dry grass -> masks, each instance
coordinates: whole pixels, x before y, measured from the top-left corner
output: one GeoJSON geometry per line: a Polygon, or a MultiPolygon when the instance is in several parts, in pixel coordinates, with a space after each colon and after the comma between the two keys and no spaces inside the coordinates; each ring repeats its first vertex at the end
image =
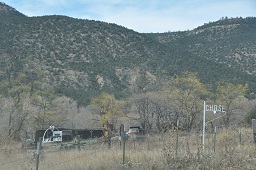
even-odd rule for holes
{"type": "MultiPolygon", "coordinates": [[[[201,136],[193,134],[179,134],[178,149],[176,146],[176,132],[172,132],[150,137],[144,141],[129,141],[126,143],[125,156],[125,162],[124,169],[142,170],[147,169],[153,170],[160,169],[212,169],[234,169],[239,170],[252,169],[256,169],[256,146],[253,142],[251,129],[241,128],[236,129],[218,130],[216,144],[216,151],[214,154],[214,147],[213,134],[207,134],[205,141],[205,150],[202,149],[201,140],[201,136]],[[241,139],[240,136],[240,130],[241,132],[241,139]]],[[[122,169],[122,160],[123,156],[122,147],[119,142],[112,143],[111,149],[108,149],[107,145],[99,142],[95,143],[81,147],[80,151],[77,149],[63,150],[59,150],[59,146],[46,147],[41,153],[40,156],[39,169],[68,170],[102,170],[115,170],[122,169]]],[[[36,165],[35,156],[35,150],[24,150],[5,147],[6,149],[1,149],[0,160],[0,169],[11,170],[15,169],[20,170],[35,169],[36,165]]]]}

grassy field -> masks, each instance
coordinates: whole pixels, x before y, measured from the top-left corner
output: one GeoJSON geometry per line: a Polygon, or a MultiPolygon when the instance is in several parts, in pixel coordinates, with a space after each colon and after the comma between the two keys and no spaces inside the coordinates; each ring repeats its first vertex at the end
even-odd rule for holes
{"type": "MultiPolygon", "coordinates": [[[[60,149],[60,144],[55,144],[45,145],[39,156],[39,169],[68,170],[115,170],[123,169],[130,170],[149,170],[164,169],[168,170],[173,169],[189,169],[193,170],[198,169],[227,169],[237,170],[256,169],[256,146],[254,143],[251,129],[243,128],[235,128],[231,129],[217,129],[216,140],[214,143],[214,134],[207,134],[205,140],[205,147],[202,149],[201,135],[194,133],[188,134],[180,132],[171,131],[167,133],[148,136],[144,141],[138,141],[128,140],[125,145],[125,157],[122,146],[119,141],[113,141],[110,150],[107,144],[100,140],[93,140],[81,141],[86,145],[82,145],[78,151],[78,148],[60,149]],[[126,160],[123,165],[123,155],[126,160]]],[[[0,162],[0,169],[9,170],[25,170],[36,169],[36,149],[22,149],[20,144],[10,144],[1,145],[0,162]]]]}

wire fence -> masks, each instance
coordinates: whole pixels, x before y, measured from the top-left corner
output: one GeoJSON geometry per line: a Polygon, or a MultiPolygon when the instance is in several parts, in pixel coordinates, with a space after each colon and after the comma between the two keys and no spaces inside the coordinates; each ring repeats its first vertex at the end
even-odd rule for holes
{"type": "Polygon", "coordinates": [[[68,170],[91,169],[102,169],[127,170],[133,169],[137,170],[148,169],[201,169],[199,168],[210,169],[251,170],[256,168],[256,145],[254,144],[252,132],[250,129],[241,128],[237,127],[232,129],[218,129],[216,134],[210,132],[206,133],[205,144],[204,150],[202,147],[202,135],[199,133],[186,133],[179,131],[172,130],[166,133],[162,133],[155,135],[146,136],[138,141],[136,138],[131,138],[126,141],[121,141],[118,139],[112,139],[110,149],[107,142],[99,139],[95,139],[81,140],[79,144],[75,142],[59,143],[45,143],[38,153],[35,146],[11,147],[0,147],[0,169],[10,170],[13,169],[21,170],[25,169],[32,170],[36,170],[37,155],[39,155],[38,164],[38,169],[68,170]]]}

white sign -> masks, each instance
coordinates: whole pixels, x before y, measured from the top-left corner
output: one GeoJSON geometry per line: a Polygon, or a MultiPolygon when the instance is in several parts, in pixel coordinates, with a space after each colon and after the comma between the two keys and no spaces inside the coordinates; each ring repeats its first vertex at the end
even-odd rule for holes
{"type": "Polygon", "coordinates": [[[62,142],[62,131],[54,131],[55,127],[54,126],[50,126],[44,133],[42,142],[44,143],[53,142],[62,142]],[[45,138],[45,136],[48,130],[51,130],[52,132],[52,136],[48,137],[50,136],[47,135],[48,138],[45,138]]]}
{"type": "Polygon", "coordinates": [[[224,112],[225,112],[225,107],[221,105],[206,105],[206,111],[213,111],[214,115],[217,111],[224,112]]]}
{"type": "Polygon", "coordinates": [[[206,111],[213,111],[214,115],[217,111],[221,112],[224,112],[225,114],[216,118],[215,119],[219,118],[225,115],[226,113],[224,106],[220,105],[206,105],[206,103],[204,100],[204,104],[203,119],[203,127],[202,142],[203,148],[204,150],[204,145],[205,131],[206,121],[205,123],[206,119],[206,111]]]}
{"type": "Polygon", "coordinates": [[[53,131],[53,141],[57,142],[61,142],[62,140],[62,131],[53,131]]]}
{"type": "Polygon", "coordinates": [[[52,136],[48,138],[44,138],[44,143],[53,142],[62,142],[62,131],[53,131],[53,136],[52,136]]]}

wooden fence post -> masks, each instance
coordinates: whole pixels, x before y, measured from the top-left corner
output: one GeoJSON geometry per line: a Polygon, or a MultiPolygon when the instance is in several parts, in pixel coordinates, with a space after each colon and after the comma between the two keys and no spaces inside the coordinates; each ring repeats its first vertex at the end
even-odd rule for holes
{"type": "Polygon", "coordinates": [[[176,133],[176,150],[175,155],[177,159],[178,154],[179,142],[178,143],[179,139],[179,120],[177,120],[176,133]]]}
{"type": "Polygon", "coordinates": [[[39,143],[37,143],[37,147],[36,158],[36,170],[38,170],[39,166],[39,159],[40,151],[42,147],[42,139],[41,136],[39,139],[39,143]]]}
{"type": "Polygon", "coordinates": [[[127,136],[125,131],[123,131],[121,137],[123,144],[123,156],[122,169],[123,170],[125,169],[125,143],[127,139],[128,141],[128,134],[127,136]]]}
{"type": "Polygon", "coordinates": [[[81,150],[80,141],[81,139],[79,134],[78,137],[78,150],[80,151],[81,150]]]}
{"type": "Polygon", "coordinates": [[[256,119],[252,119],[252,124],[253,134],[255,145],[256,143],[256,119]]]}

